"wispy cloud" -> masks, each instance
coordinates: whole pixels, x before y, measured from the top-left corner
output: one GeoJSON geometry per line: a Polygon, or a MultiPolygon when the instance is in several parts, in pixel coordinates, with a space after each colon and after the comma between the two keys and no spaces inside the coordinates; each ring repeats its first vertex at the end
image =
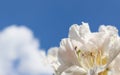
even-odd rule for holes
{"type": "Polygon", "coordinates": [[[2,31],[0,33],[0,75],[52,75],[52,70],[49,65],[47,61],[45,56],[45,52],[43,50],[39,49],[39,43],[37,39],[33,36],[33,32],[29,29],[23,26],[19,27],[14,25],[9,27],[8,27],[2,31]]]}

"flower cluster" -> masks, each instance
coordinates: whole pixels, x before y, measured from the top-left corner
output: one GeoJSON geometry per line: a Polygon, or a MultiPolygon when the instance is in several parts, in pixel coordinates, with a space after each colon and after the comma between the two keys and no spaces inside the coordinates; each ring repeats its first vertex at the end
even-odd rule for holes
{"type": "Polygon", "coordinates": [[[119,56],[120,50],[120,38],[118,34],[118,30],[113,26],[107,25],[109,26],[101,25],[100,27],[98,31],[99,32],[91,32],[89,27],[88,23],[86,23],[82,22],[82,25],[79,25],[75,24],[70,27],[69,32],[68,38],[66,38],[62,39],[60,43],[60,47],[53,48],[49,50],[48,55],[48,59],[52,66],[55,72],[54,75],[119,75],[120,73],[120,54],[119,56]]]}

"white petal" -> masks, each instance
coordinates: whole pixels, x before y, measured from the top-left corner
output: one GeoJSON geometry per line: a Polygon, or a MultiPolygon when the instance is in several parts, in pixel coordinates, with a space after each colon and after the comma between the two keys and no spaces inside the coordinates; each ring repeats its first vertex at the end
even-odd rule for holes
{"type": "Polygon", "coordinates": [[[99,32],[104,32],[110,34],[108,35],[113,35],[117,34],[118,36],[118,29],[117,31],[116,27],[108,25],[109,26],[101,25],[99,29],[99,32]]]}
{"type": "Polygon", "coordinates": [[[99,33],[101,40],[98,42],[103,41],[102,45],[103,47],[104,48],[105,48],[109,45],[111,37],[119,35],[118,34],[118,29],[117,31],[116,27],[108,25],[109,26],[101,25],[99,28],[99,33]]]}
{"type": "Polygon", "coordinates": [[[62,64],[58,67],[57,71],[57,75],[61,75],[61,73],[65,71],[65,70],[71,66],[72,66],[72,64],[66,63],[67,64],[62,64]]]}
{"type": "Polygon", "coordinates": [[[48,54],[47,55],[48,61],[54,69],[54,70],[58,70],[57,69],[60,64],[58,60],[58,48],[56,47],[52,47],[54,48],[50,48],[48,51],[48,54]]]}
{"type": "Polygon", "coordinates": [[[69,30],[69,38],[73,39],[80,40],[79,27],[79,25],[75,24],[71,26],[69,30]]]}
{"type": "Polygon", "coordinates": [[[86,23],[82,22],[82,25],[78,26],[80,25],[75,24],[70,27],[69,32],[69,38],[74,39],[78,41],[81,41],[81,43],[84,37],[85,39],[86,34],[89,34],[90,32],[89,26],[88,23],[86,23]]]}
{"type": "Polygon", "coordinates": [[[78,61],[78,59],[75,52],[75,47],[74,47],[76,43],[76,45],[78,44],[74,41],[69,39],[63,39],[60,44],[60,47],[58,51],[58,58],[60,62],[61,66],[67,67],[65,68],[63,68],[62,71],[63,71],[70,66],[73,65],[80,65],[78,61]]]}
{"type": "Polygon", "coordinates": [[[108,47],[109,53],[109,57],[108,61],[107,66],[111,63],[112,63],[112,62],[117,56],[120,52],[120,43],[119,45],[120,41],[120,38],[118,37],[116,38],[112,41],[111,42],[109,46],[108,45],[109,49],[108,47]]]}
{"type": "Polygon", "coordinates": [[[81,68],[78,66],[74,66],[76,65],[72,66],[65,70],[62,74],[63,75],[86,75],[86,71],[82,68],[81,68]]]}
{"type": "Polygon", "coordinates": [[[61,42],[60,47],[58,51],[58,56],[60,60],[61,64],[63,62],[64,63],[77,64],[78,64],[77,56],[76,56],[74,44],[72,43],[75,43],[71,41],[73,40],[67,39],[63,39],[61,42]]]}
{"type": "Polygon", "coordinates": [[[114,60],[112,64],[113,66],[114,71],[114,75],[119,75],[120,73],[120,53],[115,60],[114,60]]]}

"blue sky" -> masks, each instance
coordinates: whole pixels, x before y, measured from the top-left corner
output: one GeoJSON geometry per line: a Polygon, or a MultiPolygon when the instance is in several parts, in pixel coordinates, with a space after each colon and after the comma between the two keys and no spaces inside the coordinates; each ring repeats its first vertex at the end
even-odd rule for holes
{"type": "Polygon", "coordinates": [[[1,30],[4,28],[13,24],[22,25],[24,25],[31,29],[34,33],[35,37],[39,39],[41,44],[41,46],[42,48],[47,50],[48,49],[51,47],[55,46],[59,46],[59,43],[62,38],[67,37],[69,28],[72,24],[81,24],[82,21],[87,22],[89,23],[92,31],[97,31],[99,25],[104,24],[108,24],[115,25],[120,31],[120,1],[118,0],[1,0],[0,3],[0,28],[1,30]]]}

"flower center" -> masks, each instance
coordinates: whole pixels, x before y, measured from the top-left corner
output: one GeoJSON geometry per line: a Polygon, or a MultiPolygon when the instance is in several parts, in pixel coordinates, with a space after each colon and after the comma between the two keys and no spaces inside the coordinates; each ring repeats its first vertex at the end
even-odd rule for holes
{"type": "MultiPolygon", "coordinates": [[[[79,49],[78,50],[76,46],[75,48],[76,54],[78,58],[78,60],[81,66],[82,67],[86,70],[93,69],[91,68],[98,67],[106,65],[108,60],[107,55],[104,54],[102,50],[96,50],[88,51],[84,51],[79,49]]],[[[105,69],[105,70],[97,74],[100,75],[107,75],[109,69],[105,69]]]]}

